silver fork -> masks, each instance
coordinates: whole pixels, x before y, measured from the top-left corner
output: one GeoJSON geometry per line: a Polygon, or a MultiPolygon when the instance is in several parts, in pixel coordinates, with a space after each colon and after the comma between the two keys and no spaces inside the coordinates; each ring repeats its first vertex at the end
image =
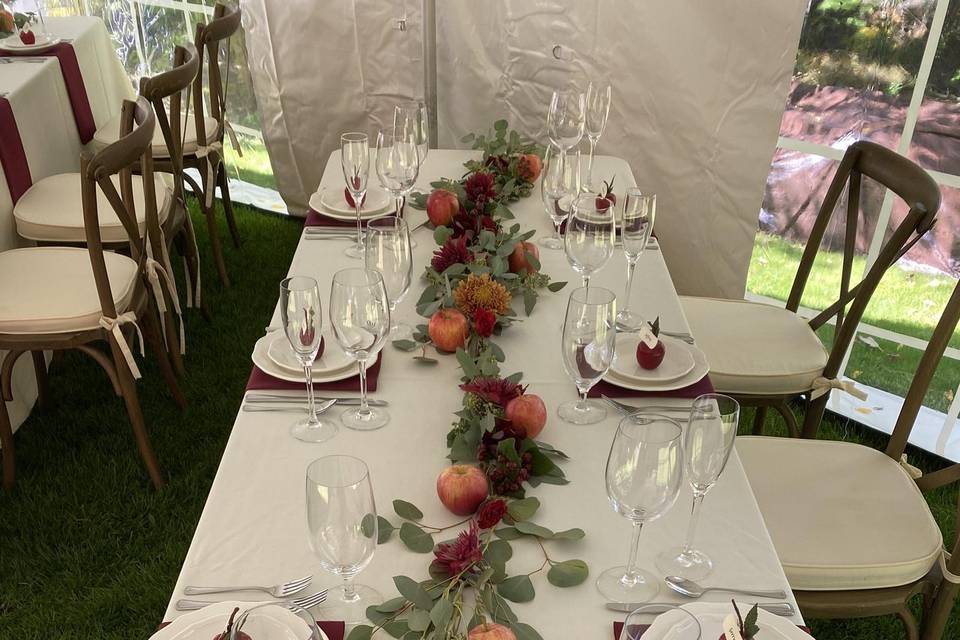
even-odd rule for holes
{"type": "Polygon", "coordinates": [[[692,335],[688,333],[682,332],[674,332],[662,330],[658,333],[661,335],[672,337],[692,345],[696,342],[692,335]]]}
{"type": "Polygon", "coordinates": [[[185,587],[183,593],[186,595],[197,595],[241,591],[260,591],[265,592],[277,598],[287,597],[295,594],[303,590],[311,581],[314,576],[310,575],[309,576],[272,586],[242,586],[220,587],[201,587],[189,586],[185,587]]]}
{"type": "Polygon", "coordinates": [[[646,411],[661,412],[679,412],[685,414],[689,414],[691,408],[682,406],[660,405],[635,406],[620,402],[601,394],[602,400],[622,414],[625,415],[631,415],[635,413],[646,411]]]}
{"type": "MultiPolygon", "coordinates": [[[[317,593],[292,600],[292,603],[303,609],[308,609],[322,603],[326,600],[329,591],[325,589],[317,593]]],[[[179,611],[188,611],[201,609],[212,604],[216,604],[215,601],[180,599],[175,603],[175,609],[179,611]]]]}

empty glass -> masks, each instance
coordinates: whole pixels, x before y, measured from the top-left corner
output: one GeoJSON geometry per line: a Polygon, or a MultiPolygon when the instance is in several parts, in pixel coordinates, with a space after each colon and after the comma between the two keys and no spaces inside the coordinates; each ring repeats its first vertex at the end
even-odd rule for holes
{"type": "Polygon", "coordinates": [[[376,169],[381,185],[394,196],[396,205],[396,215],[402,218],[404,196],[411,192],[418,175],[420,162],[417,143],[414,131],[408,130],[385,131],[381,130],[378,135],[377,142],[377,148],[376,169]]]}
{"type": "Polygon", "coordinates": [[[657,637],[668,637],[672,640],[701,640],[702,632],[700,623],[693,614],[677,605],[664,612],[663,608],[667,605],[659,604],[655,605],[641,605],[629,614],[626,618],[620,634],[618,640],[640,640],[644,633],[650,628],[657,627],[650,635],[657,637]],[[662,634],[655,633],[662,630],[662,634]]]}
{"type": "Polygon", "coordinates": [[[367,607],[383,603],[383,597],[371,587],[354,583],[353,578],[365,568],[372,559],[377,544],[378,532],[377,514],[369,471],[366,464],[358,458],[344,455],[331,455],[313,461],[306,470],[306,508],[307,526],[310,546],[325,571],[335,574],[343,580],[343,584],[330,588],[326,601],[319,606],[320,619],[341,620],[348,624],[365,622],[367,607]]]}
{"type": "Polygon", "coordinates": [[[245,640],[246,638],[263,639],[281,637],[275,634],[288,634],[292,637],[302,640],[323,640],[327,637],[319,630],[314,614],[290,601],[280,601],[276,602],[252,603],[250,607],[238,615],[228,640],[245,640]]]}
{"type": "Polygon", "coordinates": [[[280,307],[282,326],[294,353],[303,367],[307,389],[307,417],[292,424],[290,432],[295,438],[307,442],[323,442],[333,437],[338,429],[337,424],[331,420],[316,412],[316,408],[312,380],[312,366],[317,356],[322,338],[322,308],[317,280],[309,277],[294,276],[284,279],[280,284],[280,307]]]}
{"type": "Polygon", "coordinates": [[[653,232],[656,213],[656,194],[644,194],[639,188],[634,187],[627,190],[625,196],[620,230],[623,247],[627,263],[627,277],[625,293],[622,304],[617,316],[617,327],[623,331],[635,331],[640,329],[644,321],[642,316],[629,309],[632,285],[636,265],[642,255],[653,232]]]}
{"type": "Polygon", "coordinates": [[[558,408],[558,415],[565,421],[580,425],[596,423],[604,419],[608,413],[604,407],[588,402],[587,393],[608,371],[615,353],[615,318],[616,296],[607,289],[595,287],[591,289],[579,288],[571,292],[564,321],[562,337],[562,361],[568,376],[575,382],[579,395],[578,400],[565,403],[558,408]]]}
{"type": "Polygon", "coordinates": [[[571,87],[555,90],[552,95],[548,112],[547,123],[548,135],[552,143],[559,148],[565,151],[578,145],[583,136],[585,123],[585,97],[576,87],[571,87]]]}
{"type": "Polygon", "coordinates": [[[395,107],[394,120],[394,131],[401,131],[405,137],[408,133],[412,134],[417,145],[419,165],[421,169],[429,150],[429,120],[426,105],[419,101],[407,101],[399,104],[395,107]]]}
{"type": "Polygon", "coordinates": [[[620,423],[607,460],[605,476],[607,494],[614,511],[631,521],[633,525],[633,535],[627,564],[606,570],[597,578],[596,585],[601,594],[610,601],[629,603],[650,601],[659,591],[659,581],[653,574],[640,568],[637,564],[640,535],[643,525],[656,519],[668,511],[676,501],[682,478],[681,426],[672,419],[657,414],[638,412],[623,419],[620,423]]]}
{"type": "Polygon", "coordinates": [[[390,328],[391,340],[403,339],[412,335],[412,330],[409,326],[396,322],[395,313],[397,306],[407,294],[411,285],[413,264],[411,244],[408,227],[405,221],[394,216],[386,216],[370,220],[367,225],[366,250],[366,268],[378,271],[383,278],[393,323],[390,328]]]}
{"type": "Polygon", "coordinates": [[[358,362],[361,386],[361,404],[356,408],[348,409],[341,414],[341,421],[349,428],[360,430],[373,430],[385,426],[389,420],[389,414],[382,408],[369,406],[367,400],[367,381],[366,374],[367,362],[379,352],[389,332],[390,324],[390,309],[382,275],[376,270],[361,268],[349,268],[336,272],[331,286],[330,319],[337,341],[348,356],[358,362]]]}
{"type": "Polygon", "coordinates": [[[346,254],[353,258],[363,259],[363,234],[361,216],[362,203],[366,194],[369,172],[369,144],[366,133],[350,132],[341,135],[341,164],[347,188],[354,202],[354,207],[356,215],[356,242],[345,250],[346,254]]]}
{"type": "Polygon", "coordinates": [[[585,97],[585,131],[589,140],[590,148],[586,185],[593,191],[599,191],[593,184],[593,169],[595,149],[604,130],[607,122],[611,100],[612,89],[610,84],[606,82],[597,83],[590,81],[585,97]]]}
{"type": "Polygon", "coordinates": [[[538,243],[547,249],[560,250],[564,245],[560,233],[560,227],[570,212],[574,200],[580,192],[580,152],[577,147],[565,152],[552,144],[547,146],[541,178],[541,198],[547,214],[553,223],[555,232],[553,236],[541,238],[538,243]]]}
{"type": "Polygon", "coordinates": [[[591,275],[601,269],[610,259],[614,251],[616,228],[614,208],[610,201],[591,194],[580,194],[573,202],[567,221],[564,237],[565,250],[568,261],[574,270],[582,276],[583,286],[588,289],[591,275]]]}
{"type": "Polygon", "coordinates": [[[657,558],[657,567],[666,575],[676,575],[698,581],[712,573],[713,563],[709,556],[693,547],[693,540],[703,499],[707,492],[714,486],[725,467],[732,451],[738,426],[739,404],[732,398],[719,394],[704,394],[695,399],[691,409],[690,418],[684,434],[683,447],[686,476],[693,491],[693,506],[686,538],[682,546],[662,552],[657,558]]]}

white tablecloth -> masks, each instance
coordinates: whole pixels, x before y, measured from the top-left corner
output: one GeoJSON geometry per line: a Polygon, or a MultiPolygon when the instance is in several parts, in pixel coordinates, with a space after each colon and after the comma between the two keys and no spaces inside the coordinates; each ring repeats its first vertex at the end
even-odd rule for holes
{"type": "MultiPolygon", "coordinates": [[[[369,464],[379,512],[397,524],[390,501],[402,497],[423,509],[425,523],[444,526],[457,520],[441,506],[435,492],[435,478],[446,465],[445,435],[461,402],[455,358],[446,356],[434,367],[416,365],[410,355],[387,346],[376,397],[389,401],[390,423],[378,432],[359,432],[342,429],[332,441],[317,445],[301,443],[286,433],[294,413],[239,413],[164,619],[171,620],[180,614],[173,608],[185,585],[272,584],[314,572],[313,584],[306,593],[338,582],[322,571],[308,546],[305,526],[304,471],[311,459],[337,453],[359,456],[369,464]]],[[[512,605],[522,621],[530,623],[546,638],[611,638],[611,623],[620,616],[607,610],[593,583],[600,571],[626,561],[631,525],[611,510],[604,489],[604,464],[618,422],[613,412],[600,424],[585,426],[568,425],[555,416],[557,405],[576,396],[562,369],[559,352],[562,318],[568,294],[579,283],[561,251],[540,250],[542,268],[556,280],[571,280],[569,287],[558,294],[544,293],[531,318],[513,326],[498,341],[507,355],[504,373],[522,370],[530,392],[542,395],[551,417],[540,438],[573,456],[563,467],[571,483],[566,486],[542,486],[529,492],[544,503],[534,521],[556,530],[581,526],[588,534],[582,542],[546,544],[554,559],[582,558],[589,564],[591,577],[577,588],[559,589],[549,585],[542,573],[533,577],[538,596],[532,603],[512,605]]],[[[708,584],[790,590],[738,457],[734,453],[723,476],[705,501],[697,543],[716,560],[716,570],[708,584]]],[[[637,268],[633,301],[650,317],[659,315],[664,329],[685,330],[687,325],[661,254],[650,250],[637,268]]],[[[358,581],[378,588],[387,598],[395,595],[391,577],[400,574],[425,580],[431,556],[409,552],[396,537],[381,547],[358,581]]],[[[346,241],[301,240],[289,273],[316,277],[326,294],[335,270],[360,264],[342,255],[346,241]]],[[[644,527],[640,561],[653,571],[656,552],[680,542],[688,522],[691,496],[687,489],[668,515],[644,527]]],[[[460,176],[468,151],[430,151],[419,187],[440,176],[460,176]]],[[[511,206],[522,226],[549,234],[550,224],[536,195],[511,206]]],[[[542,560],[534,542],[515,541],[515,555],[508,565],[509,574],[536,570],[542,560]]],[[[594,280],[596,286],[608,286],[621,295],[625,278],[625,259],[619,253],[594,280]]],[[[605,178],[616,173],[620,190],[634,183],[630,168],[619,158],[597,157],[596,171],[605,178]]],[[[420,274],[434,247],[429,230],[417,231],[414,273],[420,274]]],[[[413,309],[423,283],[417,280],[399,310],[400,321],[422,322],[413,309]]],[[[338,151],[329,160],[322,184],[338,188],[342,182],[338,151]]],[[[657,601],[680,601],[662,586],[657,601]]],[[[426,214],[410,209],[409,224],[418,224],[426,214]]],[[[727,594],[709,595],[708,600],[727,601],[727,594]]],[[[270,326],[280,326],[276,313],[270,326]]]]}
{"type": "MultiPolygon", "coordinates": [[[[82,146],[58,60],[52,56],[40,62],[5,58],[11,62],[0,63],[0,94],[4,94],[14,113],[33,182],[52,175],[77,171],[82,146]]],[[[70,41],[76,53],[96,126],[102,125],[119,112],[122,100],[136,94],[117,56],[103,22],[97,18],[83,17],[47,18],[46,24],[51,35],[70,41]]],[[[30,358],[25,356],[17,362],[13,377],[13,401],[6,404],[14,430],[25,420],[36,398],[36,385],[30,358]]],[[[17,236],[13,212],[13,204],[4,173],[0,170],[0,252],[27,244],[17,236]]]]}

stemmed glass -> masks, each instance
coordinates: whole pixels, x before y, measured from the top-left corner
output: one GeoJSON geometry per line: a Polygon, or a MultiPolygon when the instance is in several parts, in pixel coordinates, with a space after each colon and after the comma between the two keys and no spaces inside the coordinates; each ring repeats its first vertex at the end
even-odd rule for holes
{"type": "Polygon", "coordinates": [[[382,275],[376,270],[361,268],[348,268],[335,273],[331,287],[330,318],[337,341],[348,356],[358,362],[361,386],[361,403],[358,408],[348,409],[341,414],[341,420],[346,427],[358,430],[373,430],[385,426],[390,418],[385,409],[368,406],[367,395],[366,364],[381,348],[389,332],[390,322],[390,309],[382,275]]]}
{"type": "Polygon", "coordinates": [[[618,311],[617,320],[618,329],[622,331],[636,331],[643,325],[643,317],[629,309],[630,299],[635,268],[647,245],[653,232],[656,213],[656,194],[644,194],[639,188],[634,187],[627,190],[625,197],[621,225],[621,238],[627,262],[627,275],[626,288],[622,308],[618,311]]]}
{"type": "Polygon", "coordinates": [[[704,394],[694,400],[684,436],[683,447],[686,476],[693,491],[693,503],[691,517],[685,541],[682,546],[662,552],[657,558],[657,567],[666,575],[677,575],[693,580],[699,580],[706,577],[712,572],[713,562],[705,553],[693,548],[693,540],[703,499],[707,492],[714,486],[725,467],[732,451],[738,426],[739,404],[733,398],[719,394],[704,394]]]}
{"type": "Polygon", "coordinates": [[[550,143],[546,151],[541,180],[541,195],[543,204],[548,215],[553,223],[555,232],[553,236],[541,238],[538,243],[547,249],[560,250],[564,245],[560,233],[560,228],[570,211],[574,200],[580,192],[580,152],[578,148],[565,152],[550,143]]]}
{"type": "Polygon", "coordinates": [[[555,90],[552,95],[548,112],[547,123],[548,135],[552,143],[562,150],[566,151],[578,145],[583,136],[585,123],[585,96],[573,86],[567,88],[555,90]]]}
{"type": "Polygon", "coordinates": [[[633,523],[633,535],[627,564],[606,570],[598,578],[596,584],[601,594],[609,600],[617,602],[647,602],[659,592],[659,583],[655,575],[637,566],[640,534],[643,526],[669,511],[677,499],[682,479],[681,426],[672,419],[652,413],[634,413],[621,421],[611,447],[605,473],[607,494],[613,510],[633,523]]]}
{"type": "Polygon", "coordinates": [[[311,277],[294,276],[284,279],[280,284],[280,307],[282,324],[287,338],[295,354],[303,367],[307,390],[307,417],[294,423],[289,432],[297,439],[307,442],[323,442],[333,437],[338,430],[337,424],[317,413],[312,380],[312,366],[317,356],[321,342],[322,314],[320,294],[317,281],[311,277]]]}
{"type": "Polygon", "coordinates": [[[607,289],[598,287],[592,289],[580,288],[573,291],[569,297],[563,328],[561,349],[563,365],[569,377],[575,382],[579,395],[578,400],[565,403],[558,408],[558,415],[565,421],[580,425],[596,423],[604,419],[607,413],[604,407],[587,402],[587,393],[608,371],[614,358],[616,333],[615,324],[616,295],[607,289]]]}
{"type": "Polygon", "coordinates": [[[378,135],[377,142],[377,148],[376,169],[381,185],[394,196],[396,204],[396,215],[402,218],[404,197],[412,190],[419,172],[419,154],[415,135],[412,130],[396,130],[392,132],[381,130],[378,135]]]}
{"type": "Polygon", "coordinates": [[[392,215],[371,219],[367,225],[366,252],[365,268],[378,271],[383,279],[393,323],[390,328],[391,339],[400,339],[412,335],[412,330],[409,326],[396,322],[395,313],[397,307],[409,290],[411,284],[413,264],[410,237],[407,223],[403,220],[392,215]]]}
{"type": "Polygon", "coordinates": [[[588,86],[585,98],[585,130],[590,146],[590,153],[588,163],[588,178],[586,183],[591,190],[595,190],[593,182],[593,172],[594,158],[596,146],[606,126],[611,102],[611,87],[609,83],[595,83],[591,81],[588,86]]]}
{"type": "Polygon", "coordinates": [[[346,255],[355,258],[362,259],[364,255],[363,244],[364,243],[361,213],[363,199],[366,195],[369,172],[369,142],[366,134],[355,132],[341,134],[341,164],[347,188],[354,202],[356,217],[356,227],[357,237],[356,242],[345,250],[346,255]]]}
{"type": "Polygon", "coordinates": [[[580,194],[574,201],[568,216],[564,237],[565,250],[568,261],[574,270],[582,276],[583,286],[588,289],[591,275],[601,269],[610,259],[614,251],[616,227],[614,208],[610,201],[591,194],[580,194]]]}
{"type": "Polygon", "coordinates": [[[395,132],[399,131],[405,136],[412,132],[418,150],[418,161],[421,168],[429,152],[429,120],[426,105],[420,101],[407,101],[396,105],[393,124],[395,132]]]}
{"type": "Polygon", "coordinates": [[[380,593],[368,586],[353,583],[353,578],[371,562],[377,544],[378,532],[377,512],[368,467],[361,459],[344,455],[331,455],[314,460],[306,469],[306,513],[309,542],[323,569],[341,578],[344,584],[329,589],[327,599],[320,607],[320,619],[342,620],[348,624],[364,622],[367,607],[384,602],[380,593]]]}

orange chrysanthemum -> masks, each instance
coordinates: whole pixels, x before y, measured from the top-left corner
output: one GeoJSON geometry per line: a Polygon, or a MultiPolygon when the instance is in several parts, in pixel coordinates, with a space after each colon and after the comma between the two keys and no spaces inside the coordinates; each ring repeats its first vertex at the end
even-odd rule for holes
{"type": "Polygon", "coordinates": [[[505,314],[509,311],[512,297],[508,290],[501,284],[492,279],[489,274],[471,274],[465,279],[460,281],[453,293],[456,306],[469,317],[473,317],[474,313],[477,309],[483,309],[499,315],[505,314]]]}

